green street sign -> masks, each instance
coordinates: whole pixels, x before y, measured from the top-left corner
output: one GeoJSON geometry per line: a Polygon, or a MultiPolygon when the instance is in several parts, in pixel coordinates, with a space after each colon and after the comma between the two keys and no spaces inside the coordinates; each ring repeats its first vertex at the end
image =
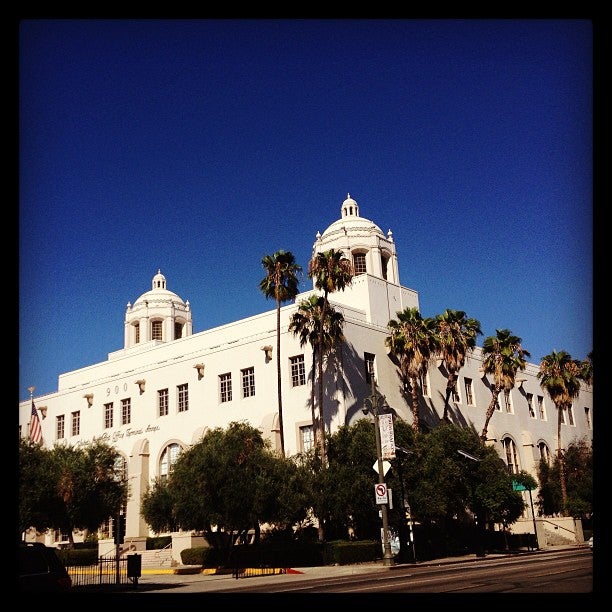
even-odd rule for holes
{"type": "Polygon", "coordinates": [[[531,490],[524,485],[516,481],[512,481],[513,489],[513,490],[518,491],[520,491],[531,490]]]}

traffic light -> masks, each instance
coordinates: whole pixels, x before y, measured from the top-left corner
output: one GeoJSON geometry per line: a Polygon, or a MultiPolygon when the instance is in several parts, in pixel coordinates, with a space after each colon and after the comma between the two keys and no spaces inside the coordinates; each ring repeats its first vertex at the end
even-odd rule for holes
{"type": "Polygon", "coordinates": [[[123,514],[118,514],[115,519],[114,524],[114,542],[116,545],[120,545],[124,543],[125,527],[123,514]]]}

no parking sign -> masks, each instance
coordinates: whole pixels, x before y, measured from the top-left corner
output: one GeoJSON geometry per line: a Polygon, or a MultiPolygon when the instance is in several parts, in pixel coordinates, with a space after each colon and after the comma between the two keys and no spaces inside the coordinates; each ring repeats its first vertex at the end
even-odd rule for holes
{"type": "Polygon", "coordinates": [[[388,504],[388,492],[386,484],[382,483],[375,484],[375,492],[376,504],[388,504]]]}

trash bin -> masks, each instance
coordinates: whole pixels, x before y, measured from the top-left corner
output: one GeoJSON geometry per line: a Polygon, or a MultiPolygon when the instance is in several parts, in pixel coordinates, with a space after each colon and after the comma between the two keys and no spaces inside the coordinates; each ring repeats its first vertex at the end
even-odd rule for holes
{"type": "Polygon", "coordinates": [[[142,556],[139,554],[131,554],[127,556],[127,572],[128,578],[133,578],[138,579],[141,575],[141,562],[142,556]]]}

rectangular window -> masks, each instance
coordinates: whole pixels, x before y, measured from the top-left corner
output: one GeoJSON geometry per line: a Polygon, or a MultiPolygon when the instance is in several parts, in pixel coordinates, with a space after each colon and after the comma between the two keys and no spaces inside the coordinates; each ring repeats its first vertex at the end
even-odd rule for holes
{"type": "Polygon", "coordinates": [[[366,384],[371,385],[373,380],[375,377],[375,355],[370,353],[364,353],[365,374],[366,384]]]}
{"type": "Polygon", "coordinates": [[[591,429],[591,424],[590,411],[589,407],[585,407],[584,410],[586,423],[588,428],[591,429]]]}
{"type": "Polygon", "coordinates": [[[574,424],[573,406],[571,405],[570,405],[567,410],[568,416],[568,422],[570,426],[574,426],[575,422],[574,424]]]}
{"type": "Polygon", "coordinates": [[[565,408],[562,408],[560,414],[560,418],[561,424],[565,424],[566,423],[565,414],[566,411],[565,408]]]}
{"type": "Polygon", "coordinates": [[[423,396],[429,396],[429,391],[428,374],[425,374],[421,376],[421,387],[423,396]]]}
{"type": "Polygon", "coordinates": [[[306,385],[305,365],[304,360],[304,355],[299,355],[290,358],[290,364],[292,383],[293,387],[306,385]]]}
{"type": "Polygon", "coordinates": [[[513,412],[513,407],[511,394],[510,392],[507,394],[503,393],[504,404],[506,413],[512,414],[513,412]]]}
{"type": "Polygon", "coordinates": [[[160,320],[156,320],[151,323],[152,340],[163,340],[162,334],[163,328],[163,322],[160,320]]]}
{"type": "Polygon", "coordinates": [[[232,401],[232,386],[231,373],[226,373],[219,376],[220,388],[220,402],[224,403],[232,401]]]}
{"type": "Polygon", "coordinates": [[[255,396],[255,382],[254,367],[250,367],[241,370],[242,386],[242,397],[246,398],[255,396]]]}
{"type": "Polygon", "coordinates": [[[503,391],[498,394],[496,405],[495,408],[498,411],[502,411],[502,407],[504,403],[503,396],[503,391]]]}
{"type": "Polygon", "coordinates": [[[80,435],[80,411],[76,411],[71,413],[71,435],[76,436],[80,435]]]}
{"type": "Polygon", "coordinates": [[[113,428],[113,402],[104,404],[104,428],[113,428]]]}
{"type": "Polygon", "coordinates": [[[312,425],[307,425],[299,428],[300,436],[300,443],[302,452],[307,452],[311,450],[314,446],[314,434],[312,425]]]}
{"type": "Polygon", "coordinates": [[[131,424],[131,398],[121,399],[121,425],[131,424]]]}
{"type": "Polygon", "coordinates": [[[65,419],[64,415],[60,415],[56,417],[56,438],[59,439],[63,439],[65,436],[65,419]]]}
{"type": "Polygon", "coordinates": [[[526,395],[528,407],[529,415],[532,418],[536,418],[536,417],[533,400],[533,394],[529,393],[526,394],[526,395]]]}
{"type": "Polygon", "coordinates": [[[454,386],[452,390],[452,401],[456,403],[460,403],[461,399],[458,390],[458,385],[456,379],[455,382],[454,386]]]}
{"type": "Polygon", "coordinates": [[[140,343],[140,327],[139,323],[136,323],[135,326],[135,342],[136,344],[140,343]]]}
{"type": "Polygon", "coordinates": [[[466,402],[467,405],[474,406],[473,387],[473,383],[471,378],[464,378],[464,383],[466,402]]]}
{"type": "Polygon", "coordinates": [[[169,407],[169,392],[167,388],[165,389],[158,390],[158,413],[159,417],[168,415],[169,407]]]}
{"type": "Polygon", "coordinates": [[[539,418],[542,420],[546,420],[545,408],[544,403],[544,398],[541,396],[537,396],[537,402],[539,418]]]}
{"type": "Polygon", "coordinates": [[[188,384],[182,384],[177,386],[177,399],[178,403],[177,407],[179,412],[183,412],[187,411],[189,407],[188,384]]]}
{"type": "Polygon", "coordinates": [[[357,253],[353,255],[354,271],[354,275],[356,276],[361,274],[365,274],[367,272],[366,263],[366,257],[365,253],[357,253]]]}

